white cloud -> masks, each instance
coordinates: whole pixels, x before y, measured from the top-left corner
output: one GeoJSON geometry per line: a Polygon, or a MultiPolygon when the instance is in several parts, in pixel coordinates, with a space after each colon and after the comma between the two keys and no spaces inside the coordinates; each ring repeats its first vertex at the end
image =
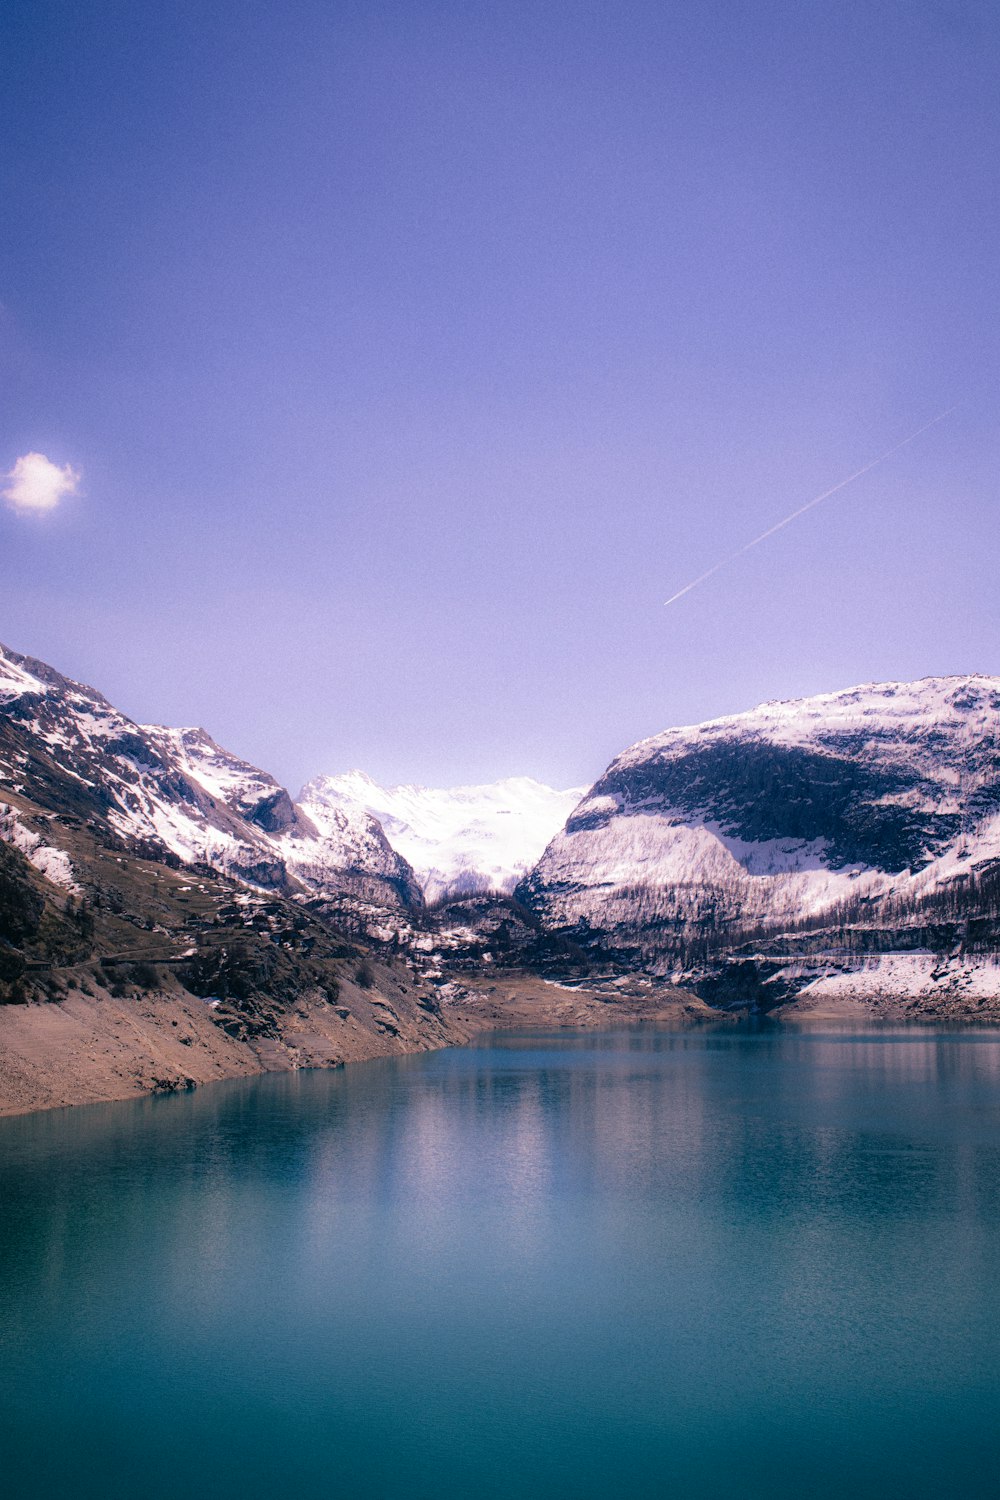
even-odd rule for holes
{"type": "Polygon", "coordinates": [[[40,511],[54,508],[64,496],[75,493],[81,476],[67,464],[60,467],[40,453],[30,452],[17,458],[12,470],[2,477],[8,482],[2,492],[5,499],[16,509],[40,511]]]}

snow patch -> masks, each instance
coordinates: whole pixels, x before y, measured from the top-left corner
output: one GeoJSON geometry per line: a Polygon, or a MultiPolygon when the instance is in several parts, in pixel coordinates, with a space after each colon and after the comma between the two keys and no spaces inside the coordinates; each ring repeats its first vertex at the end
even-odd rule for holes
{"type": "Polygon", "coordinates": [[[904,1001],[923,1000],[945,996],[989,1000],[1000,998],[1000,960],[991,956],[954,955],[946,958],[927,952],[900,952],[874,956],[845,972],[824,975],[802,989],[800,998],[857,999],[881,998],[904,1001]]]}
{"type": "Polygon", "coordinates": [[[49,882],[76,896],[82,895],[82,891],[75,879],[72,864],[66,852],[46,843],[39,834],[29,829],[23,824],[17,811],[9,804],[0,802],[0,838],[18,849],[49,882]]]}

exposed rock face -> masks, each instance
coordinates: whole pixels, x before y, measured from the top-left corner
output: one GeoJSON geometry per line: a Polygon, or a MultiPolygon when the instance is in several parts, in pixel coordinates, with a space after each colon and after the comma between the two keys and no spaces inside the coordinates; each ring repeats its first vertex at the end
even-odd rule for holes
{"type": "Polygon", "coordinates": [[[201,728],[167,728],[160,726],[143,726],[142,733],[169,757],[182,767],[186,777],[199,785],[241,818],[268,833],[276,833],[296,824],[295,810],[287,791],[266,773],[224,750],[201,728]]]}
{"type": "Polygon", "coordinates": [[[130,850],[171,857],[186,864],[201,863],[261,889],[312,894],[329,902],[345,896],[353,905],[354,926],[364,928],[368,905],[376,916],[418,908],[423,902],[411,868],[389,845],[376,819],[360,810],[318,823],[295,808],[287,791],[268,774],[225,751],[202,729],[137,725],[113,708],[99,692],[60,675],[48,666],[0,647],[0,797],[4,784],[54,813],[83,819],[130,850]]]}
{"type": "Polygon", "coordinates": [[[355,914],[349,925],[368,926],[364,907],[391,913],[397,911],[419,912],[424,904],[420,886],[409,864],[391,847],[378,821],[370,815],[354,809],[326,809],[314,806],[296,808],[296,824],[274,838],[291,873],[306,889],[333,906],[345,919],[355,914]]]}
{"type": "Polygon", "coordinates": [[[665,733],[633,746],[616,759],[574,812],[516,894],[550,933],[560,934],[603,956],[668,968],[804,921],[838,925],[881,906],[899,915],[955,885],[987,875],[1000,857],[1000,678],[964,677],[867,686],[811,699],[763,705],[751,712],[665,733]]]}

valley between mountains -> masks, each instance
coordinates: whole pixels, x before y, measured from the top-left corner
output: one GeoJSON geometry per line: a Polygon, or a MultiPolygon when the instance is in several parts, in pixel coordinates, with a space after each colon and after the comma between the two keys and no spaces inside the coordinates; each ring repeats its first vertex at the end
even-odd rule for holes
{"type": "Polygon", "coordinates": [[[317,1066],[466,1040],[483,1027],[771,1013],[786,1015],[857,1007],[875,1015],[1000,1017],[1000,678],[970,676],[870,685],[668,731],[624,750],[592,787],[555,790],[523,776],[480,788],[379,787],[361,772],[316,777],[296,799],[270,775],[218,746],[203,729],[134,724],[99,694],[39,661],[0,646],[0,1112],[170,1090],[263,1069],[317,1066]]]}

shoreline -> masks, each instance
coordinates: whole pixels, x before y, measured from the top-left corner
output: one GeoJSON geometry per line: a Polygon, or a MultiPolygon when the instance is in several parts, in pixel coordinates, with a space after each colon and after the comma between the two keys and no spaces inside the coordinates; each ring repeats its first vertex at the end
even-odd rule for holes
{"type": "Polygon", "coordinates": [[[718,1013],[687,992],[676,990],[612,994],[590,989],[569,989],[526,973],[497,977],[464,976],[447,988],[456,992],[441,1003],[407,972],[378,965],[371,984],[343,983],[336,1004],[311,998],[267,1009],[249,1024],[228,1029],[209,1005],[179,988],[124,997],[73,990],[63,1000],[0,1008],[0,1117],[184,1091],[222,1080],[310,1068],[335,1068],[355,1062],[465,1044],[484,1032],[519,1028],[597,1028],[645,1020],[689,1024],[700,1019],[721,1019],[718,1013]]]}
{"type": "MultiPolygon", "coordinates": [[[[378,964],[367,984],[344,981],[336,1003],[308,996],[287,1005],[256,1006],[250,1015],[201,1001],[178,986],[123,997],[74,989],[61,1001],[0,1007],[0,1117],[184,1091],[229,1079],[310,1068],[338,1068],[349,1063],[467,1044],[484,1033],[509,1030],[604,1029],[643,1022],[683,1027],[707,1023],[736,1025],[749,1013],[716,1009],[690,991],[635,981],[569,986],[528,973],[458,975],[437,993],[406,970],[378,964]]],[[[764,1017],[791,1026],[909,1023],[997,1026],[1000,1020],[991,1007],[900,1004],[898,997],[816,985],[764,1017]]]]}

